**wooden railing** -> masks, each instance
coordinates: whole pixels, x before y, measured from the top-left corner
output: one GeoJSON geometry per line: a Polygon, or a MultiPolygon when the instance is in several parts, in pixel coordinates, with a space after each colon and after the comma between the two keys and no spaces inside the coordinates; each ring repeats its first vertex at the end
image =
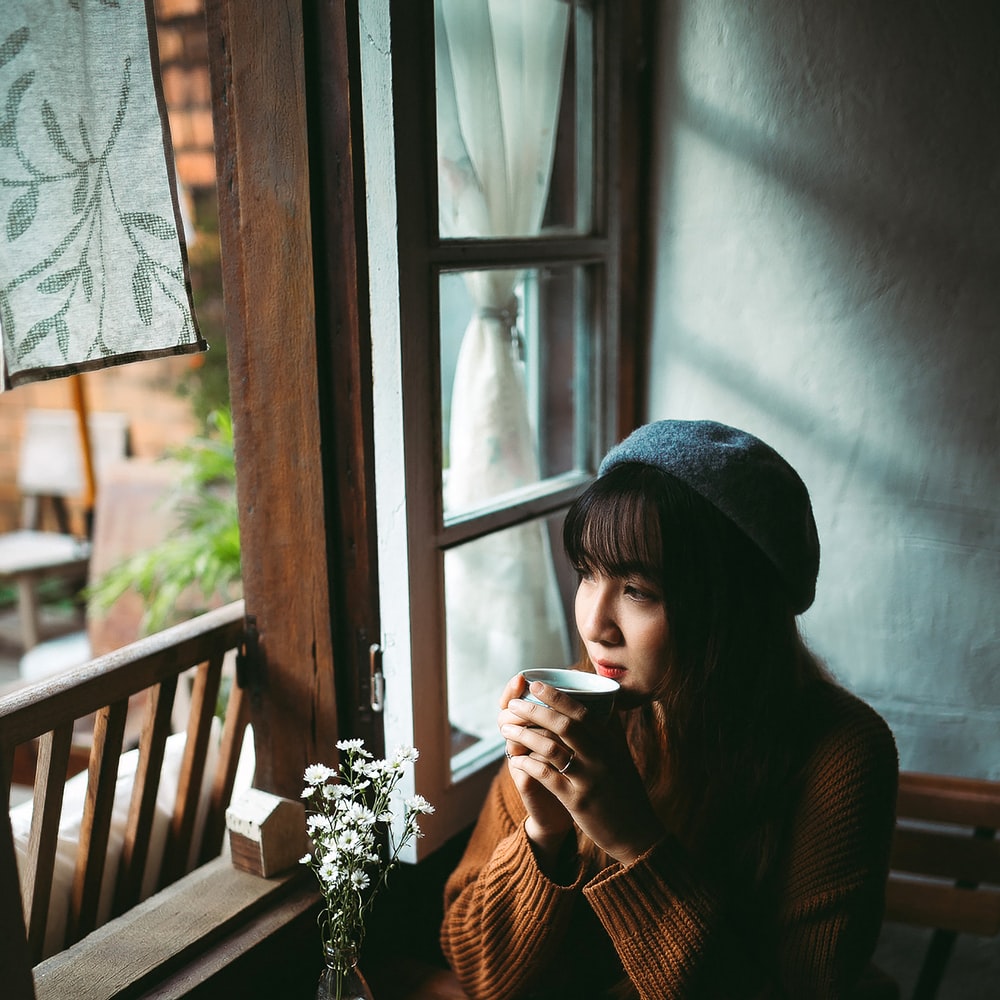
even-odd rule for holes
{"type": "Polygon", "coordinates": [[[139,903],[148,858],[161,771],[179,684],[190,685],[186,736],[157,887],[171,884],[187,873],[192,857],[198,865],[218,856],[223,845],[226,808],[230,799],[248,718],[248,704],[236,682],[230,688],[214,774],[206,775],[206,764],[224,664],[232,663],[244,637],[243,602],[237,602],[142,640],[51,679],[16,690],[0,700],[0,791],[8,808],[16,761],[26,756],[34,761],[33,803],[27,849],[19,880],[9,812],[5,809],[0,840],[0,974],[17,997],[34,995],[17,989],[43,955],[64,790],[82,728],[89,744],[87,787],[80,824],[65,942],[67,948],[97,926],[113,810],[127,720],[142,705],[134,778],[110,916],[123,913],[139,903]],[[196,816],[204,786],[210,788],[199,840],[195,844],[196,816]]]}

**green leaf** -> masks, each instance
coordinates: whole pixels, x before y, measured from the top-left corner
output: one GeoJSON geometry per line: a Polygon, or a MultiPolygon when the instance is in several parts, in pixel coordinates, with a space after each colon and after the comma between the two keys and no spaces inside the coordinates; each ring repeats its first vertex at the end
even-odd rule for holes
{"type": "Polygon", "coordinates": [[[165,240],[175,238],[176,230],[174,226],[162,217],[152,213],[142,212],[129,212],[123,214],[123,220],[127,226],[136,227],[160,239],[165,240]]]}
{"type": "Polygon", "coordinates": [[[29,38],[29,28],[25,26],[12,32],[4,41],[0,48],[0,69],[14,58],[23,49],[29,38]]]}
{"type": "Polygon", "coordinates": [[[93,158],[93,152],[89,137],[87,124],[82,116],[79,116],[78,125],[82,145],[88,157],[93,158]]]}
{"type": "Polygon", "coordinates": [[[93,272],[88,261],[84,260],[80,266],[81,279],[86,301],[89,303],[92,299],[94,287],[93,272]]]}
{"type": "Polygon", "coordinates": [[[16,80],[9,90],[6,105],[6,110],[8,114],[12,119],[16,118],[17,112],[24,94],[33,82],[35,74],[33,70],[24,74],[16,80]]]}
{"type": "Polygon", "coordinates": [[[70,331],[65,319],[65,306],[55,319],[54,327],[58,346],[63,356],[64,360],[68,360],[70,337],[70,331]]]}
{"type": "Polygon", "coordinates": [[[124,123],[130,92],[130,75],[131,57],[126,57],[123,66],[123,77],[117,110],[110,134],[104,149],[104,157],[110,156],[124,123]]]}
{"type": "Polygon", "coordinates": [[[12,203],[7,217],[6,232],[8,242],[13,242],[22,235],[29,228],[35,217],[38,205],[38,184],[31,184],[25,192],[12,203]]]}
{"type": "Polygon", "coordinates": [[[133,299],[137,312],[145,325],[149,326],[152,322],[152,305],[151,276],[149,266],[140,261],[135,270],[132,277],[132,283],[133,299]]]}
{"type": "Polygon", "coordinates": [[[71,269],[57,273],[51,274],[37,286],[40,293],[47,294],[55,294],[65,289],[77,275],[80,269],[75,267],[71,269]]]}
{"type": "Polygon", "coordinates": [[[82,212],[86,204],[89,187],[89,177],[88,172],[84,166],[81,166],[78,172],[79,176],[72,200],[72,211],[76,214],[82,212]]]}
{"type": "Polygon", "coordinates": [[[55,336],[59,345],[65,357],[66,350],[63,345],[68,343],[69,331],[65,321],[65,307],[56,314],[40,321],[30,328],[24,339],[18,344],[17,353],[17,358],[19,362],[41,343],[55,336]]]}
{"type": "Polygon", "coordinates": [[[106,611],[125,591],[134,591],[142,597],[145,607],[143,631],[154,631],[176,621],[179,600],[188,610],[199,593],[207,609],[214,594],[228,601],[239,595],[241,578],[238,512],[235,496],[235,463],[232,445],[232,422],[228,412],[211,415],[209,436],[195,438],[172,455],[185,463],[184,475],[170,501],[178,525],[165,542],[138,554],[106,572],[88,588],[87,596],[99,610],[106,611]]]}
{"type": "Polygon", "coordinates": [[[75,161],[65,139],[54,110],[46,98],[42,103],[42,117],[46,132],[54,147],[63,157],[71,162],[75,161]]]}

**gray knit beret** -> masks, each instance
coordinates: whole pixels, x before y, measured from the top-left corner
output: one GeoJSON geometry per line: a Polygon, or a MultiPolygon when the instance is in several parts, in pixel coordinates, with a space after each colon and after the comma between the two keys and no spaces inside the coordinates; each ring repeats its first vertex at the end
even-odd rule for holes
{"type": "Polygon", "coordinates": [[[819,565],[819,541],[808,492],[798,474],[774,449],[749,433],[712,421],[661,420],[640,427],[611,449],[600,465],[599,476],[621,464],[634,462],[657,467],[683,481],[738,526],[766,554],[785,582],[795,614],[805,611],[813,602],[819,565]]]}

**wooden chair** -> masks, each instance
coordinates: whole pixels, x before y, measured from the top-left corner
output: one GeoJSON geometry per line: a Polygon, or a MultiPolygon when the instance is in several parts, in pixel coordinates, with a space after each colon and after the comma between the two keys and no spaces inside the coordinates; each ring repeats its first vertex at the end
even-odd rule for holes
{"type": "Polygon", "coordinates": [[[1000,823],[1000,782],[902,771],[900,778],[896,826],[887,891],[886,920],[934,929],[912,998],[926,1000],[935,996],[944,975],[958,933],[991,936],[1000,935],[1000,840],[996,839],[1000,823]]]}
{"type": "MultiPolygon", "coordinates": [[[[90,538],[71,533],[66,501],[83,494],[84,476],[77,414],[71,410],[30,410],[26,413],[18,466],[18,487],[22,497],[22,529],[0,535],[0,579],[10,580],[17,586],[23,647],[28,650],[39,642],[37,587],[40,580],[53,577],[84,582],[91,551],[90,538]],[[51,504],[58,530],[43,530],[43,510],[46,503],[51,504]]],[[[128,419],[123,413],[92,413],[88,420],[95,478],[99,481],[104,468],[129,453],[128,419]]]]}
{"type": "MultiPolygon", "coordinates": [[[[113,566],[137,552],[161,542],[176,526],[176,514],[166,501],[181,472],[175,462],[132,458],[107,463],[102,474],[102,488],[96,498],[92,546],[87,573],[91,582],[113,566]]],[[[88,603],[84,630],[41,641],[22,656],[19,665],[20,680],[0,689],[0,694],[78,666],[139,639],[144,606],[141,596],[131,591],[122,595],[108,610],[98,612],[88,603]]],[[[76,720],[70,754],[68,777],[87,769],[93,736],[95,716],[76,720]]],[[[12,779],[20,794],[33,783],[41,741],[35,740],[18,745],[14,753],[12,779]]],[[[125,747],[137,746],[147,691],[131,697],[124,738],[125,747]]],[[[174,728],[184,728],[189,710],[186,686],[179,684],[174,703],[174,728]]]]}

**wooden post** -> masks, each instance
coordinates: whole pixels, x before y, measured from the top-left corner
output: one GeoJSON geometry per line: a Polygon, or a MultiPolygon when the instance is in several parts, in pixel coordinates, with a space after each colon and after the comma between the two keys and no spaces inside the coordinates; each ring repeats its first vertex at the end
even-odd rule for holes
{"type": "Polygon", "coordinates": [[[272,793],[297,798],[307,763],[335,760],[336,720],[317,364],[302,6],[294,0],[236,3],[211,0],[206,5],[213,100],[230,391],[233,413],[245,604],[256,625],[256,644],[246,662],[257,755],[256,785],[272,793]]]}
{"type": "Polygon", "coordinates": [[[83,491],[81,497],[86,538],[92,537],[93,529],[93,518],[96,490],[92,444],[89,431],[89,410],[82,375],[78,374],[69,378],[73,401],[73,407],[77,415],[83,479],[83,491]]]}

